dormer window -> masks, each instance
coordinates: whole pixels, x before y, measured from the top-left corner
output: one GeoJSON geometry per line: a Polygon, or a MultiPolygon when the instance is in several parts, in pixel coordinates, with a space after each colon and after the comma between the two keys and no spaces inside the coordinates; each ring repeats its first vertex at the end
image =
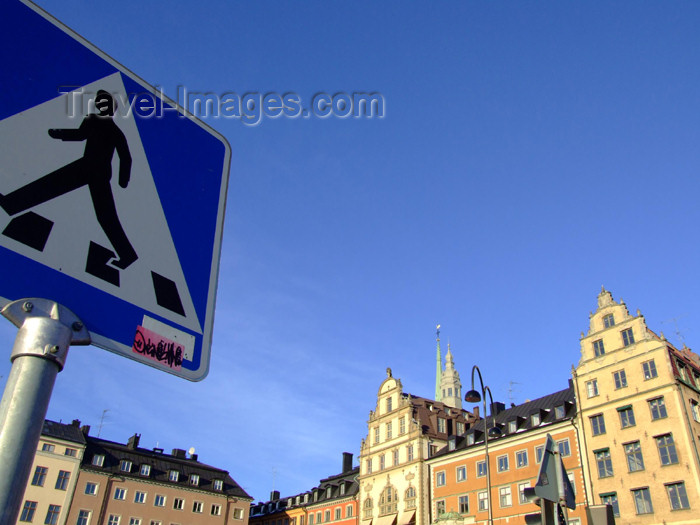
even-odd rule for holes
{"type": "Polygon", "coordinates": [[[474,433],[472,433],[467,436],[467,445],[474,445],[475,441],[475,437],[474,433]]]}
{"type": "Polygon", "coordinates": [[[179,480],[179,472],[176,470],[170,470],[169,473],[169,478],[168,476],[169,481],[176,482],[179,480]]]}
{"type": "Polygon", "coordinates": [[[191,474],[189,478],[189,484],[194,486],[198,486],[199,485],[200,477],[198,474],[191,474]]]}
{"type": "Polygon", "coordinates": [[[104,465],[105,455],[99,454],[95,454],[92,459],[92,465],[95,466],[101,467],[104,465]]]}
{"type": "Polygon", "coordinates": [[[609,328],[615,325],[615,322],[613,314],[609,314],[603,317],[603,323],[605,328],[609,328]]]}
{"type": "Polygon", "coordinates": [[[541,422],[541,418],[540,413],[535,413],[530,416],[531,422],[531,426],[539,426],[541,422]]]}
{"type": "Polygon", "coordinates": [[[508,433],[515,433],[517,430],[518,425],[516,420],[513,420],[508,422],[508,433]]]}
{"type": "Polygon", "coordinates": [[[340,485],[340,495],[344,495],[345,493],[345,485],[344,483],[340,485]]]}
{"type": "Polygon", "coordinates": [[[129,460],[124,460],[124,459],[120,461],[120,470],[123,472],[131,472],[132,462],[129,460]]]}
{"type": "Polygon", "coordinates": [[[148,464],[142,464],[140,467],[140,475],[143,476],[150,476],[151,466],[148,464]]]}
{"type": "Polygon", "coordinates": [[[555,417],[556,419],[560,419],[564,417],[566,412],[564,405],[560,405],[555,407],[555,417]]]}
{"type": "Polygon", "coordinates": [[[219,479],[215,479],[214,481],[213,479],[213,486],[214,490],[218,491],[222,491],[223,487],[223,481],[219,479]]]}

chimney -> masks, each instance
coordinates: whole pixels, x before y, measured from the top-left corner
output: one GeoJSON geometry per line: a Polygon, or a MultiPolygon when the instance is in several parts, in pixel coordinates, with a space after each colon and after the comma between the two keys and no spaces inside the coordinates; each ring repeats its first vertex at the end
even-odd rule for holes
{"type": "Polygon", "coordinates": [[[73,426],[79,428],[81,423],[79,419],[74,419],[71,424],[73,426]]]}
{"type": "Polygon", "coordinates": [[[186,459],[186,451],[182,449],[180,449],[174,448],[176,449],[172,449],[172,456],[173,456],[179,459],[186,459]]]}
{"type": "Polygon", "coordinates": [[[348,452],[343,452],[342,473],[344,473],[349,472],[351,469],[352,471],[353,454],[348,452]]]}
{"type": "Polygon", "coordinates": [[[480,407],[477,405],[473,407],[472,413],[476,421],[477,420],[480,418],[480,407]]]}
{"type": "Polygon", "coordinates": [[[190,457],[191,460],[196,461],[198,460],[198,454],[191,454],[190,457]]]}
{"type": "Polygon", "coordinates": [[[270,492],[270,501],[275,501],[279,500],[280,496],[280,492],[275,490],[270,492]]]}
{"type": "Polygon", "coordinates": [[[140,439],[140,434],[136,433],[134,435],[130,437],[127,443],[127,448],[133,450],[137,448],[138,448],[140,439]]]}
{"type": "Polygon", "coordinates": [[[491,404],[491,413],[494,417],[495,416],[505,410],[505,404],[501,402],[496,401],[491,404]]]}
{"type": "Polygon", "coordinates": [[[81,430],[84,436],[88,436],[90,431],[90,427],[89,425],[85,425],[83,426],[82,426],[80,430],[81,430]]]}

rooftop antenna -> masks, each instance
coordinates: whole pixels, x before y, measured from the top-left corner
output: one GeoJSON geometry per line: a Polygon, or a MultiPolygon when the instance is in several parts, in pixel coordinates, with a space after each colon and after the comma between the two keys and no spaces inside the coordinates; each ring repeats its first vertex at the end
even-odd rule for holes
{"type": "Polygon", "coordinates": [[[98,429],[97,437],[99,438],[101,433],[106,414],[109,410],[110,409],[104,409],[102,412],[101,418],[100,419],[100,423],[98,429]]]}
{"type": "Polygon", "coordinates": [[[513,385],[520,384],[522,383],[510,380],[509,383],[508,394],[508,398],[511,403],[513,403],[514,398],[513,394],[514,390],[513,385]]]}
{"type": "MultiPolygon", "coordinates": [[[[683,348],[686,348],[685,340],[679,328],[678,323],[678,317],[674,317],[665,321],[661,321],[662,324],[672,322],[674,327],[674,332],[676,336],[682,345],[683,348]]],[[[684,314],[681,318],[685,317],[684,314]]]]}

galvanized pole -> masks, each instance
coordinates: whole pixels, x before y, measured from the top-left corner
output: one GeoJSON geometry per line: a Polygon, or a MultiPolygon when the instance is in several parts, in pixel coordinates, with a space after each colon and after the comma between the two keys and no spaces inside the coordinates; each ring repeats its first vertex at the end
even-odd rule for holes
{"type": "Polygon", "coordinates": [[[16,523],[19,514],[23,496],[57,374],[63,369],[70,344],[85,345],[90,343],[90,335],[78,317],[65,307],[47,299],[34,298],[15,301],[6,305],[0,313],[19,328],[10,358],[12,365],[0,406],[0,524],[16,523]]]}

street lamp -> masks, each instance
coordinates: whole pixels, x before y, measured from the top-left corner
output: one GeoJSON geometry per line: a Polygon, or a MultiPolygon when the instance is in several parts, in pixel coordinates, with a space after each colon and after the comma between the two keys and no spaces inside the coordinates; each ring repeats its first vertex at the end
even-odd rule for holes
{"type": "Polygon", "coordinates": [[[488,450],[488,437],[496,438],[501,436],[502,432],[498,427],[494,426],[487,430],[487,426],[488,420],[486,404],[486,395],[487,391],[491,401],[491,407],[494,405],[492,394],[489,387],[484,385],[482,376],[478,366],[474,365],[472,369],[471,380],[471,389],[465,395],[465,401],[469,403],[477,403],[483,400],[484,426],[485,462],[486,472],[487,492],[488,520],[489,525],[493,525],[493,518],[491,496],[491,489],[490,470],[488,450]],[[474,388],[474,374],[476,370],[481,386],[481,393],[474,388]]]}

